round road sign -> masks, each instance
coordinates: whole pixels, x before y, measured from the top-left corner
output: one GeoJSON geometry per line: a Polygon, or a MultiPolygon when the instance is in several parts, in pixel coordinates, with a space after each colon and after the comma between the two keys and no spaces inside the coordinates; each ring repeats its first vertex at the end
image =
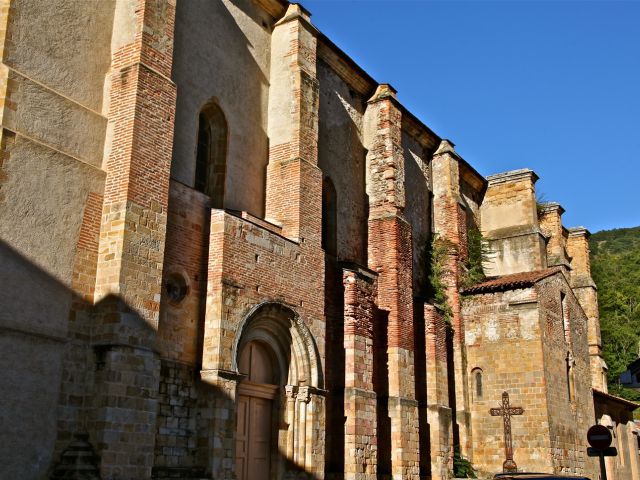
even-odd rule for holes
{"type": "Polygon", "coordinates": [[[610,446],[612,441],[612,435],[608,428],[602,425],[595,425],[590,427],[587,433],[587,439],[589,444],[594,448],[600,450],[604,450],[610,446]]]}

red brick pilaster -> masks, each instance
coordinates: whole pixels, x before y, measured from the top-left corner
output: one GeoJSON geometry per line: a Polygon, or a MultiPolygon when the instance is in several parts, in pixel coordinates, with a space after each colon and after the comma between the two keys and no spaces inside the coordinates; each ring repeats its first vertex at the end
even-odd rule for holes
{"type": "Polygon", "coordinates": [[[445,321],[443,315],[438,312],[434,306],[425,303],[424,310],[425,327],[426,365],[426,389],[427,417],[429,425],[429,430],[431,469],[431,478],[435,480],[446,479],[451,466],[450,461],[452,457],[452,435],[451,426],[452,414],[449,402],[447,359],[447,344],[448,326],[445,321]]]}
{"type": "Polygon", "coordinates": [[[376,394],[373,389],[373,338],[375,298],[376,294],[376,279],[374,274],[360,269],[344,269],[343,274],[344,296],[344,338],[345,360],[345,384],[344,405],[346,421],[345,426],[345,479],[372,480],[376,477],[377,449],[376,424],[376,394]]]}
{"type": "MultiPolygon", "coordinates": [[[[173,44],[173,33],[175,6],[171,0],[158,2],[140,0],[130,13],[136,18],[136,33],[131,43],[124,44],[113,54],[109,117],[110,144],[106,167],[107,172],[101,230],[95,298],[97,302],[110,295],[117,296],[139,315],[149,328],[149,338],[153,338],[158,319],[159,299],[165,236],[176,92],[175,86],[170,79],[173,44]]],[[[108,328],[101,332],[103,341],[119,334],[108,328]]]]}
{"type": "Polygon", "coordinates": [[[460,283],[460,262],[467,252],[466,213],[461,201],[459,157],[454,149],[454,144],[444,139],[435,153],[432,161],[434,233],[450,246],[443,281],[446,287],[446,293],[452,313],[453,340],[453,358],[454,392],[449,392],[450,404],[456,425],[454,442],[459,444],[462,454],[468,456],[470,452],[470,420],[467,384],[467,365],[464,346],[464,323],[461,316],[460,283]]]}
{"type": "Polygon", "coordinates": [[[282,232],[286,237],[313,245],[320,245],[321,220],[322,176],[317,164],[319,86],[316,76],[316,64],[317,30],[311,24],[308,12],[298,4],[291,4],[283,18],[276,24],[272,36],[271,65],[269,104],[269,135],[271,143],[267,173],[266,218],[282,225],[282,232]]]}
{"type": "Polygon", "coordinates": [[[388,319],[389,411],[391,422],[391,451],[392,473],[395,478],[417,478],[419,471],[418,415],[414,379],[412,271],[412,255],[411,228],[402,213],[405,205],[404,182],[404,161],[401,143],[401,112],[395,97],[395,91],[388,85],[380,85],[369,103],[366,114],[368,153],[367,191],[370,203],[368,227],[368,246],[369,267],[379,274],[378,287],[378,307],[388,312],[388,319]]]}
{"type": "Polygon", "coordinates": [[[104,478],[149,478],[152,468],[156,417],[159,362],[153,350],[157,328],[163,263],[176,91],[171,77],[175,4],[173,0],[139,0],[125,5],[129,12],[119,16],[114,27],[114,38],[121,40],[112,53],[107,149],[106,177],[96,276],[95,300],[97,313],[93,336],[99,369],[96,375],[97,391],[95,395],[96,408],[92,421],[101,460],[101,472],[104,478]]]}

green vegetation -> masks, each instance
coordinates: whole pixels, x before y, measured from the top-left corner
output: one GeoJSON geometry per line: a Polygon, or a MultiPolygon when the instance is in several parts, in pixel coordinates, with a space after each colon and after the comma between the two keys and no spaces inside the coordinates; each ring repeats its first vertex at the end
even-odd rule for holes
{"type": "Polygon", "coordinates": [[[439,236],[435,233],[430,243],[426,246],[425,257],[427,260],[427,293],[428,297],[432,298],[435,306],[442,311],[445,321],[449,324],[451,324],[453,313],[451,308],[447,300],[446,290],[446,286],[443,280],[450,273],[447,260],[449,255],[457,247],[452,242],[439,236]]]}
{"type": "Polygon", "coordinates": [[[477,478],[475,471],[471,462],[467,458],[462,457],[459,446],[454,446],[453,467],[453,476],[456,478],[477,478]]]}
{"type": "MultiPolygon", "coordinates": [[[[452,310],[447,300],[446,287],[444,280],[447,276],[452,274],[448,260],[449,255],[456,252],[457,247],[454,243],[435,234],[430,243],[426,245],[423,257],[427,264],[427,282],[426,289],[428,297],[432,299],[435,306],[442,311],[446,321],[450,324],[452,319],[452,310]]],[[[468,259],[460,265],[461,276],[459,285],[463,288],[467,288],[480,282],[486,278],[481,265],[486,260],[488,253],[487,246],[478,228],[469,228],[467,235],[468,259]]]]}
{"type": "Polygon", "coordinates": [[[473,227],[468,230],[467,236],[468,244],[468,259],[463,265],[461,270],[463,273],[461,280],[461,288],[467,288],[481,282],[486,278],[482,267],[483,263],[487,261],[489,254],[488,246],[479,229],[473,227]]]}
{"type": "Polygon", "coordinates": [[[544,193],[540,192],[536,194],[536,210],[538,218],[540,218],[544,212],[545,208],[545,204],[547,203],[546,197],[544,193]]]}
{"type": "Polygon", "coordinates": [[[640,392],[624,388],[619,383],[619,375],[626,370],[628,365],[639,356],[640,336],[640,227],[597,232],[591,236],[590,242],[592,269],[592,276],[598,287],[599,308],[604,358],[609,368],[608,377],[609,393],[636,401],[640,401],[640,392]]]}

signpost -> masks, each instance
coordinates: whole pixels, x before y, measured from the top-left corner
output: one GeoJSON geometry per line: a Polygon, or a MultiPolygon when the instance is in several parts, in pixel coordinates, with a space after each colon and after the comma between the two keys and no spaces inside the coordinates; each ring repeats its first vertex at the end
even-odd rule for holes
{"type": "Polygon", "coordinates": [[[591,447],[587,449],[588,456],[598,456],[600,460],[600,465],[602,477],[602,480],[607,480],[606,467],[604,459],[605,456],[617,456],[617,451],[615,447],[610,447],[612,440],[612,435],[608,428],[602,425],[595,425],[590,427],[587,433],[587,439],[591,447]]]}

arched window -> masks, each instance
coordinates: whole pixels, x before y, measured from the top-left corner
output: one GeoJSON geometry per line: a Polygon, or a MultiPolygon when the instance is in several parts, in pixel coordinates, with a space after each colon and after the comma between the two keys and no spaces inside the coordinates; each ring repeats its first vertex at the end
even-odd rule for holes
{"type": "Polygon", "coordinates": [[[570,343],[571,337],[571,329],[570,320],[567,302],[566,295],[563,293],[561,293],[561,307],[563,322],[563,326],[565,341],[566,343],[570,343]]]}
{"type": "Polygon", "coordinates": [[[199,122],[196,161],[196,169],[194,186],[198,190],[208,195],[211,199],[213,208],[223,208],[225,184],[228,129],[224,114],[216,103],[210,103],[204,107],[199,116],[199,122]]]}
{"type": "Polygon", "coordinates": [[[482,400],[483,396],[483,385],[482,370],[479,368],[475,368],[477,369],[472,370],[472,377],[474,385],[474,397],[476,401],[482,400]]]}
{"type": "Polygon", "coordinates": [[[322,247],[328,255],[336,256],[337,252],[337,197],[335,188],[332,181],[327,177],[323,181],[322,210],[322,247]]]}

